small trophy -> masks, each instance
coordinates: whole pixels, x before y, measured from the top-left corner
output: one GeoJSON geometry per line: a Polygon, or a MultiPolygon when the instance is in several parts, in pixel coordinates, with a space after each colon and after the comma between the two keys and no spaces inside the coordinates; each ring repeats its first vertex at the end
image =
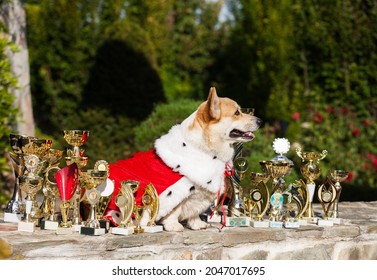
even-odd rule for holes
{"type": "Polygon", "coordinates": [[[305,213],[305,217],[308,221],[313,223],[317,223],[318,219],[314,216],[314,212],[312,207],[312,203],[315,191],[316,184],[315,184],[314,180],[316,180],[320,175],[319,161],[325,158],[328,152],[324,149],[321,153],[313,152],[302,152],[300,148],[296,149],[296,154],[301,158],[303,162],[307,161],[307,163],[302,166],[300,170],[303,176],[306,180],[306,186],[308,190],[309,196],[309,202],[308,207],[305,213]]]}
{"type": "Polygon", "coordinates": [[[327,179],[326,179],[324,183],[320,185],[317,192],[318,198],[320,202],[324,212],[323,219],[319,219],[317,224],[319,225],[317,226],[332,226],[334,222],[328,219],[329,215],[329,211],[332,206],[333,206],[337,196],[337,190],[333,184],[327,179]]]}
{"type": "Polygon", "coordinates": [[[24,220],[18,223],[18,231],[34,232],[36,224],[36,220],[35,218],[39,209],[38,205],[35,199],[36,194],[42,187],[43,182],[43,178],[37,175],[39,169],[43,164],[36,155],[29,155],[24,157],[25,165],[28,171],[27,175],[19,177],[20,187],[26,194],[26,198],[25,216],[24,220]]]}
{"type": "Polygon", "coordinates": [[[269,175],[265,173],[261,173],[251,172],[250,176],[252,187],[250,191],[250,198],[244,197],[244,203],[247,210],[251,219],[250,225],[256,228],[265,227],[269,227],[269,221],[263,219],[269,207],[270,203],[269,201],[270,197],[269,191],[267,185],[266,185],[269,179],[269,175]]]}
{"type": "Polygon", "coordinates": [[[118,207],[122,215],[122,219],[118,227],[114,227],[110,229],[111,234],[124,235],[128,235],[134,233],[134,225],[132,221],[132,216],[135,204],[134,197],[134,189],[131,188],[132,185],[136,185],[124,180],[126,181],[121,181],[121,187],[118,194],[115,199],[115,203],[118,207]]]}
{"type": "Polygon", "coordinates": [[[72,221],[69,221],[69,213],[71,204],[70,201],[74,195],[76,191],[78,185],[79,175],[79,170],[77,165],[78,164],[74,163],[61,169],[56,173],[55,178],[56,182],[59,192],[61,200],[60,208],[61,212],[62,220],[59,225],[56,231],[56,234],[72,234],[72,221]]]}
{"type": "Polygon", "coordinates": [[[156,190],[152,184],[150,184],[152,183],[148,184],[142,196],[142,201],[145,208],[149,215],[149,218],[146,226],[142,226],[144,230],[144,232],[151,233],[162,232],[164,228],[160,225],[156,225],[156,219],[159,209],[159,198],[156,190]]]}
{"type": "Polygon", "coordinates": [[[289,184],[285,191],[284,189],[283,196],[287,197],[285,206],[284,225],[285,228],[298,228],[302,224],[306,224],[306,219],[304,223],[300,220],[305,211],[308,206],[308,201],[309,203],[307,189],[305,183],[301,180],[299,180],[294,183],[289,184]]]}
{"type": "Polygon", "coordinates": [[[134,229],[134,234],[137,234],[144,233],[144,230],[141,225],[141,220],[144,214],[145,208],[145,206],[137,205],[135,205],[134,208],[134,214],[136,222],[136,227],[134,229]]]}
{"type": "Polygon", "coordinates": [[[97,210],[98,204],[101,198],[101,192],[96,188],[100,185],[105,182],[108,176],[108,170],[102,170],[94,169],[86,171],[86,178],[85,183],[86,181],[85,189],[86,187],[85,196],[90,205],[90,214],[87,220],[80,230],[80,234],[91,235],[102,235],[106,233],[106,228],[101,228],[100,223],[97,217],[97,210]]]}
{"type": "Polygon", "coordinates": [[[332,220],[335,224],[339,224],[341,223],[341,219],[339,218],[338,209],[339,198],[342,190],[342,185],[341,187],[340,182],[342,182],[348,178],[349,172],[344,170],[332,170],[329,174],[330,179],[331,179],[336,182],[334,186],[336,190],[336,195],[331,216],[330,215],[329,220],[332,220]]]}
{"type": "Polygon", "coordinates": [[[270,221],[269,226],[273,228],[281,228],[283,227],[283,223],[281,220],[282,216],[282,212],[281,212],[284,199],[280,189],[278,189],[271,195],[270,200],[270,204],[271,206],[269,210],[269,219],[270,221]]]}

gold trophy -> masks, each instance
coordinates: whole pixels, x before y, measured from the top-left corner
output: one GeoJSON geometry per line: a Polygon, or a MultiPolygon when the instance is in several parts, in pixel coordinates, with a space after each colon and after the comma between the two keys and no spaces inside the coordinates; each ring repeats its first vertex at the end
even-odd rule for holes
{"type": "Polygon", "coordinates": [[[137,205],[135,205],[134,208],[134,214],[136,222],[136,226],[134,230],[134,234],[137,234],[144,233],[144,230],[141,225],[141,221],[143,217],[145,210],[145,206],[137,205]]]}
{"type": "Polygon", "coordinates": [[[309,200],[306,185],[302,180],[299,180],[294,183],[289,184],[289,185],[283,193],[283,196],[286,196],[286,201],[285,206],[286,208],[284,218],[284,227],[289,228],[298,228],[302,222],[301,223],[301,218],[308,206],[309,200]]]}
{"type": "Polygon", "coordinates": [[[145,232],[151,233],[162,232],[164,228],[160,225],[156,225],[156,219],[159,209],[159,198],[156,190],[152,184],[148,184],[142,196],[142,201],[145,208],[149,215],[149,218],[146,226],[142,226],[145,232]]]}
{"type": "Polygon", "coordinates": [[[271,176],[265,173],[261,173],[251,172],[250,176],[252,187],[250,191],[250,197],[244,197],[244,202],[246,210],[247,209],[249,216],[251,220],[250,225],[257,228],[264,227],[269,227],[269,221],[264,220],[264,217],[269,207],[270,203],[269,204],[270,194],[267,185],[266,185],[271,176]]]}
{"type": "Polygon", "coordinates": [[[333,206],[337,196],[337,190],[335,186],[330,182],[328,178],[327,178],[324,183],[319,186],[317,193],[318,199],[320,202],[324,213],[323,218],[318,220],[318,225],[321,226],[331,226],[333,225],[333,221],[329,220],[329,211],[332,206],[333,206]]]}
{"type": "Polygon", "coordinates": [[[104,182],[105,182],[108,176],[108,170],[102,170],[94,169],[92,170],[88,170],[85,174],[85,196],[90,205],[90,213],[88,218],[84,224],[80,229],[80,234],[91,235],[102,235],[106,233],[106,229],[100,227],[100,223],[97,217],[97,210],[98,204],[101,198],[101,192],[96,188],[104,182]]]}
{"type": "Polygon", "coordinates": [[[308,207],[305,213],[304,217],[308,222],[317,223],[318,219],[314,215],[312,204],[316,186],[315,181],[320,175],[319,161],[325,158],[328,152],[324,149],[321,153],[315,152],[302,152],[300,148],[296,149],[296,154],[301,158],[303,162],[308,162],[302,166],[300,170],[303,176],[306,180],[306,186],[308,190],[309,198],[309,202],[308,207]]]}
{"type": "Polygon", "coordinates": [[[22,150],[24,146],[30,143],[30,141],[36,138],[27,136],[12,134],[10,134],[9,138],[12,151],[8,153],[11,159],[11,164],[13,171],[15,179],[14,187],[12,196],[5,209],[4,214],[4,222],[10,222],[17,223],[22,220],[25,208],[25,204],[22,200],[22,195],[19,183],[19,178],[24,175],[25,170],[24,157],[23,159],[24,154],[22,150]]]}
{"type": "Polygon", "coordinates": [[[36,155],[29,155],[24,157],[25,165],[28,172],[27,175],[21,176],[19,179],[20,184],[20,188],[26,193],[25,214],[24,220],[18,223],[18,231],[34,232],[36,224],[36,219],[34,218],[38,216],[39,209],[38,205],[35,199],[37,193],[42,187],[43,182],[43,178],[37,175],[39,170],[44,163],[44,162],[41,163],[39,159],[36,155]]]}
{"type": "Polygon", "coordinates": [[[331,216],[328,218],[331,220],[336,224],[340,224],[342,222],[340,218],[339,219],[338,207],[339,199],[342,189],[342,187],[340,183],[347,179],[349,172],[344,170],[332,170],[329,174],[329,176],[331,180],[335,181],[335,185],[334,186],[336,190],[336,195],[331,216]]]}
{"type": "Polygon", "coordinates": [[[77,165],[78,164],[74,163],[70,165],[63,168],[56,172],[55,179],[58,188],[61,201],[60,208],[62,219],[56,231],[56,234],[70,234],[73,232],[72,227],[72,221],[69,220],[69,214],[71,206],[71,202],[70,201],[74,195],[76,191],[78,185],[79,179],[79,170],[77,165]]]}
{"type": "Polygon", "coordinates": [[[122,235],[128,235],[134,233],[134,225],[132,221],[132,216],[135,204],[134,197],[134,189],[131,188],[132,185],[136,186],[130,181],[124,180],[126,181],[121,181],[121,187],[115,199],[115,203],[118,207],[122,215],[122,219],[118,227],[114,227],[109,231],[113,234],[122,235]]]}
{"type": "MultiPolygon", "coordinates": [[[[74,148],[72,149],[67,149],[67,153],[66,162],[67,165],[71,165],[72,163],[76,163],[80,171],[87,165],[88,161],[88,157],[84,157],[84,150],[80,148],[87,140],[89,136],[89,131],[85,130],[64,130],[64,138],[68,144],[74,148]]],[[[72,212],[73,217],[72,219],[73,221],[74,231],[79,231],[82,224],[82,219],[80,213],[80,200],[82,191],[81,184],[80,184],[76,191],[74,198],[72,202],[73,214],[72,212]]]]}

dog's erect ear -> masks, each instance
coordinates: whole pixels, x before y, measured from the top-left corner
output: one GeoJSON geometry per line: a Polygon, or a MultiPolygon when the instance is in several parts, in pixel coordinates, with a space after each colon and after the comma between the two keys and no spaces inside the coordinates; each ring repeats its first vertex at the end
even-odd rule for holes
{"type": "Polygon", "coordinates": [[[217,95],[215,87],[211,87],[207,101],[207,105],[208,111],[210,117],[217,120],[220,119],[220,113],[221,115],[220,108],[220,100],[218,96],[217,95]]]}

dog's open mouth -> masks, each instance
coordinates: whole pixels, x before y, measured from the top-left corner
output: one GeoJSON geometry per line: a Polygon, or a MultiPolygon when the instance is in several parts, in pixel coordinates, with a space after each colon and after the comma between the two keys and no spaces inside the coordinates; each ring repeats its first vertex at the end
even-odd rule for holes
{"type": "Polygon", "coordinates": [[[254,139],[255,135],[250,131],[242,131],[237,129],[233,129],[230,133],[229,136],[232,138],[240,138],[247,139],[251,140],[254,139]]]}

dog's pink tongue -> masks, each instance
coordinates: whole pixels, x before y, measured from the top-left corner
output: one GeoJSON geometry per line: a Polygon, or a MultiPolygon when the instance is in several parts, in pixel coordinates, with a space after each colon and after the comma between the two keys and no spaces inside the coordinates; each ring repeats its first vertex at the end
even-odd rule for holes
{"type": "Polygon", "coordinates": [[[244,136],[253,138],[256,136],[250,131],[248,131],[244,133],[244,136]]]}

